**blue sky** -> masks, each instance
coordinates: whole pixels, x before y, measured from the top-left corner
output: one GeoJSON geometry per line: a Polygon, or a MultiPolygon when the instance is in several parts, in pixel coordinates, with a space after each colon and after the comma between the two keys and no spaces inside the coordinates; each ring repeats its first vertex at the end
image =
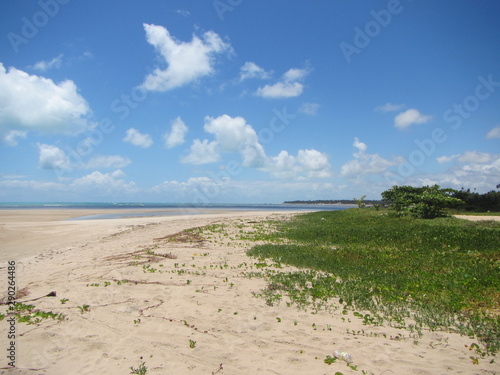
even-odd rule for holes
{"type": "Polygon", "coordinates": [[[477,189],[480,193],[493,190],[500,180],[500,3],[493,1],[397,1],[328,1],[210,0],[204,1],[58,0],[0,2],[0,201],[121,201],[203,203],[276,203],[293,199],[349,199],[364,195],[379,200],[381,192],[394,185],[426,185],[436,183],[444,187],[477,189]]]}

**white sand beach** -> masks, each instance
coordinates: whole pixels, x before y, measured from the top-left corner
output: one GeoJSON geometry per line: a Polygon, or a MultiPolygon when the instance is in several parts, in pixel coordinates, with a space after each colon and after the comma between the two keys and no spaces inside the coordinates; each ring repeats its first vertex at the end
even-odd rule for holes
{"type": "MultiPolygon", "coordinates": [[[[190,215],[101,220],[63,221],[69,217],[99,213],[64,210],[0,211],[1,297],[7,296],[7,261],[16,261],[16,282],[20,295],[18,300],[35,305],[38,310],[64,314],[64,320],[44,319],[37,324],[16,323],[16,369],[0,369],[0,374],[129,374],[144,362],[148,374],[239,375],[268,374],[420,374],[500,374],[500,365],[481,358],[477,365],[470,357],[476,354],[468,348],[477,340],[446,332],[424,332],[424,336],[415,341],[408,331],[387,327],[366,326],[354,314],[343,315],[341,309],[317,312],[300,310],[284,301],[272,307],[253,295],[266,287],[266,279],[246,277],[245,273],[254,270],[258,260],[248,257],[245,252],[251,245],[243,240],[232,242],[215,237],[193,238],[167,237],[190,228],[225,222],[227,230],[242,233],[252,228],[252,223],[290,217],[294,213],[270,212],[225,212],[190,215]],[[336,350],[348,351],[353,357],[352,367],[341,361],[328,365],[323,361],[336,350]],[[147,248],[168,257],[149,256],[147,248]],[[54,291],[58,296],[33,300],[54,291]]],[[[7,353],[7,326],[5,319],[0,326],[2,352],[7,353]]],[[[0,357],[0,367],[7,367],[8,361],[5,354],[0,357]]]]}

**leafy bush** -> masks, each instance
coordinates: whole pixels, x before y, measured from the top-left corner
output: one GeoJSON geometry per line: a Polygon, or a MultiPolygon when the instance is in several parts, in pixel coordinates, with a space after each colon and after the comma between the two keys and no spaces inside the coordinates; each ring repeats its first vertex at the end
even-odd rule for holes
{"type": "Polygon", "coordinates": [[[442,189],[437,185],[431,186],[416,187],[408,186],[394,186],[390,189],[383,192],[382,198],[391,202],[390,208],[396,211],[399,216],[410,215],[416,218],[431,219],[446,216],[443,208],[462,205],[463,201],[452,196],[456,191],[452,189],[442,189]]]}

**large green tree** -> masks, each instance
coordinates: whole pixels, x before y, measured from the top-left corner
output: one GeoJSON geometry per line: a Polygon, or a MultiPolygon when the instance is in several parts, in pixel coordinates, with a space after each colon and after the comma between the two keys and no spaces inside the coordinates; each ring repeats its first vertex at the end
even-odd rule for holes
{"type": "Polygon", "coordinates": [[[382,193],[382,198],[390,202],[390,208],[396,211],[397,215],[411,215],[418,218],[430,219],[438,217],[445,216],[444,208],[459,205],[464,203],[459,199],[450,196],[457,191],[447,188],[441,189],[439,185],[432,186],[415,187],[409,186],[394,186],[382,193]]]}

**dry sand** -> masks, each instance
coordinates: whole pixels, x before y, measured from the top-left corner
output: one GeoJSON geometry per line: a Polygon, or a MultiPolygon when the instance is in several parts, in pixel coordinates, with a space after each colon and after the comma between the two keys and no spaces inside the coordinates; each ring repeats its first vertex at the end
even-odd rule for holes
{"type": "MultiPolygon", "coordinates": [[[[265,279],[244,277],[256,260],[246,256],[245,251],[250,245],[242,241],[230,243],[222,238],[201,240],[194,237],[186,241],[154,240],[191,228],[226,222],[226,229],[235,233],[252,229],[252,223],[272,219],[284,219],[291,214],[263,212],[247,212],[105,220],[61,221],[69,212],[50,211],[51,218],[41,211],[12,215],[0,212],[0,239],[2,243],[2,295],[6,296],[6,260],[16,260],[17,287],[30,293],[18,300],[25,301],[56,291],[58,297],[47,297],[31,302],[37,309],[65,314],[64,321],[45,319],[38,325],[17,324],[16,370],[0,370],[0,374],[129,374],[144,361],[149,374],[217,374],[224,375],[283,374],[444,374],[496,374],[500,365],[479,358],[479,364],[474,364],[470,357],[478,355],[468,349],[474,339],[444,332],[427,332],[415,343],[408,331],[385,327],[363,326],[362,320],[339,310],[312,312],[298,310],[282,301],[279,305],[267,306],[264,300],[251,295],[266,287],[265,279]],[[357,371],[340,361],[328,366],[323,360],[335,350],[345,350],[352,355],[357,371]],[[153,247],[156,253],[171,254],[177,258],[148,257],[145,250],[153,247]],[[90,305],[89,311],[81,313],[78,306],[90,305]],[[157,270],[147,273],[148,266],[157,270]],[[190,349],[190,340],[197,343],[190,349]],[[69,300],[64,304],[59,301],[64,298],[69,300]]],[[[7,325],[5,319],[0,326],[1,348],[0,367],[7,366],[7,325]]]]}
{"type": "Polygon", "coordinates": [[[500,216],[491,216],[471,215],[453,215],[457,218],[469,220],[474,221],[500,221],[500,216]]]}

